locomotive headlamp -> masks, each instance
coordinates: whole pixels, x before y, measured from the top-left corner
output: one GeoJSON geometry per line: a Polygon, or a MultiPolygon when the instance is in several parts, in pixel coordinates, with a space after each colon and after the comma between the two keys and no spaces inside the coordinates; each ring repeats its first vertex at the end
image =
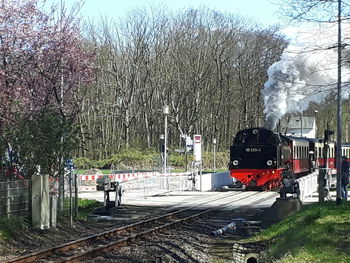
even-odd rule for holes
{"type": "Polygon", "coordinates": [[[268,160],[267,163],[268,166],[270,166],[274,163],[273,162],[272,160],[268,160]]]}
{"type": "Polygon", "coordinates": [[[234,163],[232,164],[236,166],[240,163],[239,162],[238,160],[235,160],[231,163],[234,163]]]}

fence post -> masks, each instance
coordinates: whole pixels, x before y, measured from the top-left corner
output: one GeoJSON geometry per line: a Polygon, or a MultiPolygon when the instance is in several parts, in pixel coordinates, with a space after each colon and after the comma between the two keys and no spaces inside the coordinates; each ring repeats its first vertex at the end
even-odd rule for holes
{"type": "Polygon", "coordinates": [[[7,188],[6,201],[6,212],[7,218],[10,218],[11,210],[11,182],[9,181],[6,182],[7,185],[6,190],[7,188]]]}

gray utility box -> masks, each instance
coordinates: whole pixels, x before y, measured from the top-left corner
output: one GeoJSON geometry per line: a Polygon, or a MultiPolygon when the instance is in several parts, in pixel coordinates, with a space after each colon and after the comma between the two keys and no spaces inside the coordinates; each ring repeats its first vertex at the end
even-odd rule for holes
{"type": "Polygon", "coordinates": [[[49,203],[50,205],[49,198],[49,179],[48,175],[33,175],[32,178],[32,223],[34,227],[41,229],[48,229],[50,226],[50,208],[49,203]]]}

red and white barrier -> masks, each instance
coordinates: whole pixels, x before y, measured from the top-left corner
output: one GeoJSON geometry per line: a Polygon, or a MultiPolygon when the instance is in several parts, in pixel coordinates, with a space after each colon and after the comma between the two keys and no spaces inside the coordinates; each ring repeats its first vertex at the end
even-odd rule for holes
{"type": "Polygon", "coordinates": [[[79,191],[84,191],[82,192],[89,191],[96,191],[96,185],[94,186],[85,186],[81,185],[79,188],[79,191]]]}
{"type": "MultiPolygon", "coordinates": [[[[113,174],[107,175],[110,177],[111,181],[115,181],[121,183],[129,181],[147,178],[159,175],[159,173],[157,172],[137,172],[135,173],[127,173],[113,174]]],[[[106,175],[85,175],[83,174],[78,176],[80,176],[80,182],[79,191],[96,191],[96,180],[106,175]]]]}
{"type": "MultiPolygon", "coordinates": [[[[136,172],[134,173],[130,173],[110,174],[109,176],[111,180],[111,181],[115,181],[120,183],[147,178],[149,178],[163,175],[162,173],[156,172],[136,172]]],[[[79,191],[96,191],[96,179],[101,178],[106,175],[85,175],[83,174],[78,176],[80,176],[80,182],[79,191]]],[[[167,176],[181,176],[188,175],[191,173],[187,172],[183,172],[179,173],[171,173],[165,175],[167,176]]]]}
{"type": "Polygon", "coordinates": [[[114,174],[110,175],[111,180],[114,181],[121,182],[125,182],[133,180],[146,178],[156,176],[160,174],[157,172],[138,172],[136,173],[130,173],[114,174]]]}

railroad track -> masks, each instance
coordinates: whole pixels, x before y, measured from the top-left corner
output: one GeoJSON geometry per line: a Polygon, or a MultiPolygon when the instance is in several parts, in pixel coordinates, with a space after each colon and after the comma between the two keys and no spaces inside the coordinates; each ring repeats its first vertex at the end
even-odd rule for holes
{"type": "Polygon", "coordinates": [[[223,197],[215,198],[196,204],[198,206],[204,206],[208,204],[227,199],[226,204],[219,207],[210,208],[202,210],[193,210],[193,208],[186,208],[147,220],[128,225],[98,234],[40,251],[36,252],[16,258],[11,259],[5,262],[79,262],[100,256],[116,249],[116,248],[126,246],[135,242],[142,238],[167,229],[173,228],[187,222],[213,211],[221,210],[230,205],[237,203],[239,208],[239,203],[243,200],[245,200],[244,206],[263,202],[272,197],[257,198],[257,192],[235,192],[223,197]]]}

